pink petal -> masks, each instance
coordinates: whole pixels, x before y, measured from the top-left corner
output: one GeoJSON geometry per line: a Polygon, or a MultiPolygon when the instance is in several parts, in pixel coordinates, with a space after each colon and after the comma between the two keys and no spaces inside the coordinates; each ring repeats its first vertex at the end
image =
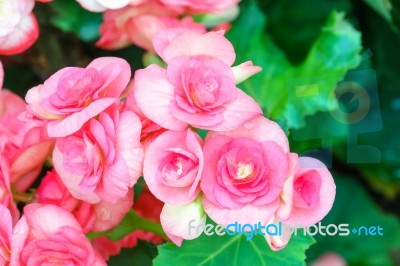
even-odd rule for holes
{"type": "Polygon", "coordinates": [[[0,262],[2,262],[2,258],[9,258],[10,255],[12,230],[13,225],[12,222],[12,218],[9,209],[4,206],[4,205],[0,204],[0,222],[1,220],[0,227],[0,262]]]}
{"type": "Polygon", "coordinates": [[[9,34],[3,37],[0,37],[0,55],[12,55],[20,53],[26,50],[32,46],[34,42],[38,39],[39,34],[39,30],[37,21],[35,16],[32,13],[23,17],[23,18],[15,29],[9,34]]]}
{"type": "Polygon", "coordinates": [[[178,237],[184,239],[191,240],[197,238],[202,232],[202,230],[196,228],[203,227],[204,228],[206,221],[206,216],[201,206],[201,201],[202,200],[198,199],[188,204],[182,205],[177,205],[165,204],[162,210],[160,218],[162,226],[164,230],[168,235],[178,237]],[[189,226],[193,225],[194,229],[190,231],[189,226]]]}
{"type": "Polygon", "coordinates": [[[226,131],[235,129],[239,127],[245,123],[245,122],[250,120],[258,116],[262,115],[262,111],[259,105],[249,96],[242,91],[238,89],[238,93],[236,99],[232,102],[224,105],[225,109],[223,113],[224,119],[223,117],[223,122],[215,126],[205,127],[204,128],[216,131],[226,131]]]}
{"type": "Polygon", "coordinates": [[[165,232],[168,238],[175,244],[180,247],[182,244],[184,239],[181,237],[176,236],[171,234],[167,232],[165,232]]]}
{"type": "Polygon", "coordinates": [[[80,189],[80,184],[82,181],[82,175],[72,174],[66,171],[64,167],[64,161],[62,152],[58,149],[56,144],[53,152],[52,159],[55,169],[60,178],[69,191],[75,198],[86,201],[92,204],[98,203],[101,199],[95,192],[87,193],[82,193],[80,189]]]}
{"type": "MultiPolygon", "coordinates": [[[[283,249],[288,243],[291,237],[291,227],[285,224],[281,224],[282,228],[282,234],[280,235],[275,235],[275,236],[267,234],[266,233],[265,238],[268,244],[272,250],[277,251],[283,249]]],[[[270,219],[270,220],[267,224],[267,225],[271,224],[275,224],[278,228],[278,224],[279,222],[275,216],[270,219]]]]}
{"type": "Polygon", "coordinates": [[[278,124],[262,116],[258,116],[242,124],[240,127],[235,130],[220,132],[216,132],[212,131],[208,133],[207,138],[212,137],[216,135],[222,135],[229,136],[233,138],[239,138],[243,137],[252,139],[259,142],[271,141],[275,142],[280,145],[284,152],[289,152],[289,145],[287,137],[284,132],[278,124]]]}
{"type": "Polygon", "coordinates": [[[99,114],[103,111],[118,100],[115,98],[102,98],[93,102],[88,106],[79,112],[74,113],[71,115],[61,120],[51,121],[47,124],[47,130],[49,137],[65,137],[72,134],[76,132],[88,121],[92,118],[99,114]]]}
{"type": "Polygon", "coordinates": [[[18,157],[13,163],[10,170],[12,182],[20,191],[24,191],[29,188],[32,184],[41,170],[43,165],[47,158],[53,145],[53,143],[49,141],[45,142],[42,142],[27,149],[21,154],[18,157]],[[33,175],[28,175],[31,173],[33,175]]]}
{"type": "Polygon", "coordinates": [[[262,68],[257,66],[254,66],[252,62],[250,61],[248,61],[246,62],[234,67],[232,67],[232,70],[234,74],[236,80],[236,84],[238,84],[248,79],[249,78],[262,70],[262,68]]]}
{"type": "Polygon", "coordinates": [[[159,55],[168,63],[172,59],[179,56],[190,56],[205,55],[216,58],[220,60],[230,66],[232,65],[235,60],[236,56],[234,49],[231,43],[223,36],[223,32],[210,32],[203,34],[193,31],[187,31],[175,37],[165,49],[159,55]]]}
{"type": "Polygon", "coordinates": [[[128,111],[121,113],[119,124],[117,130],[117,149],[124,159],[127,165],[130,177],[130,181],[129,186],[132,187],[136,183],[142,172],[144,155],[144,150],[140,142],[140,138],[142,126],[140,120],[135,113],[128,111]]]}
{"type": "Polygon", "coordinates": [[[99,71],[105,71],[104,75],[106,80],[107,80],[106,84],[106,89],[103,90],[106,92],[106,97],[112,97],[116,98],[120,97],[121,93],[125,90],[131,78],[131,70],[130,66],[127,61],[121,58],[115,57],[101,57],[93,60],[85,69],[95,68],[99,71]]]}
{"type": "Polygon", "coordinates": [[[262,224],[267,224],[268,220],[273,216],[280,202],[277,200],[270,204],[262,206],[257,206],[249,204],[239,209],[234,210],[221,208],[214,204],[205,197],[203,197],[203,206],[205,211],[210,218],[215,222],[223,226],[227,226],[229,224],[237,222],[241,224],[247,224],[245,223],[253,224],[257,224],[259,221],[262,224]]]}
{"type": "Polygon", "coordinates": [[[308,226],[315,224],[321,220],[325,217],[332,207],[335,197],[336,191],[336,187],[333,179],[331,174],[324,164],[318,160],[313,158],[307,157],[300,157],[298,161],[298,169],[296,174],[314,169],[319,173],[321,177],[320,200],[318,204],[313,208],[301,208],[293,206],[293,208],[289,218],[284,223],[296,225],[303,227],[308,226]]]}
{"type": "Polygon", "coordinates": [[[214,195],[214,188],[216,185],[217,174],[215,169],[217,169],[217,164],[220,158],[219,152],[221,148],[232,140],[232,138],[222,135],[216,135],[212,137],[207,137],[203,147],[204,153],[204,164],[205,166],[201,177],[201,181],[200,185],[203,192],[205,196],[212,202],[216,203],[217,201],[214,195]]]}
{"type": "Polygon", "coordinates": [[[67,227],[72,227],[80,231],[82,231],[81,227],[73,215],[69,212],[61,208],[54,205],[48,204],[41,204],[33,203],[28,205],[24,209],[24,216],[30,228],[30,236],[36,239],[45,239],[54,234],[62,227],[69,226],[67,227]]]}
{"type": "Polygon", "coordinates": [[[159,31],[158,33],[154,35],[153,40],[153,46],[158,55],[164,59],[165,60],[162,55],[163,55],[164,51],[176,37],[185,32],[185,29],[181,28],[167,28],[167,29],[159,31]]]}
{"type": "Polygon", "coordinates": [[[278,209],[276,215],[279,219],[279,220],[284,221],[290,216],[290,213],[292,209],[293,203],[293,182],[296,170],[297,170],[297,165],[298,155],[294,153],[290,153],[289,158],[289,171],[286,178],[280,197],[280,204],[278,209]]]}
{"type": "Polygon", "coordinates": [[[102,178],[102,185],[96,187],[96,192],[102,199],[110,202],[115,204],[119,200],[127,195],[131,181],[129,175],[126,163],[122,156],[117,155],[115,161],[111,166],[107,166],[103,177],[102,178]]]}
{"type": "Polygon", "coordinates": [[[310,266],[347,266],[348,264],[343,257],[342,258],[339,254],[332,252],[327,252],[323,254],[310,264],[310,266]]]}
{"type": "Polygon", "coordinates": [[[29,224],[28,226],[27,220],[25,216],[22,216],[21,218],[15,226],[13,230],[13,232],[11,242],[11,257],[10,266],[15,266],[24,265],[21,261],[21,257],[20,255],[25,245],[25,241],[27,240],[29,232],[29,224]]]}
{"type": "Polygon", "coordinates": [[[153,44],[152,41],[155,34],[166,27],[165,23],[161,19],[160,17],[151,15],[147,15],[143,14],[144,15],[137,16],[129,19],[125,25],[126,29],[126,33],[131,41],[136,45],[151,52],[154,52],[153,44]]]}
{"type": "Polygon", "coordinates": [[[135,77],[134,92],[135,100],[145,116],[162,127],[167,129],[179,131],[184,130],[187,126],[187,124],[175,118],[170,111],[170,107],[171,101],[174,101],[174,88],[168,81],[166,75],[166,71],[157,65],[150,65],[148,68],[136,71],[135,77]]]}
{"type": "Polygon", "coordinates": [[[94,206],[95,213],[96,217],[93,227],[92,231],[97,232],[105,231],[109,230],[114,227],[121,222],[124,217],[131,208],[133,203],[133,189],[130,189],[125,197],[121,199],[115,204],[106,201],[102,201],[95,205],[94,206]]]}

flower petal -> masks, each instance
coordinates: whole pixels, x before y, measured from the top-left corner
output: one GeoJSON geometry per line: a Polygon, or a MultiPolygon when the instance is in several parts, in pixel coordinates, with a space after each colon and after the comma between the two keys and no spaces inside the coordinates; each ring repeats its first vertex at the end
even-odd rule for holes
{"type": "Polygon", "coordinates": [[[100,202],[100,198],[95,192],[85,193],[81,193],[79,187],[83,177],[80,175],[67,172],[64,167],[64,161],[62,152],[58,149],[56,144],[53,152],[52,159],[55,169],[60,178],[69,191],[75,198],[86,201],[93,204],[100,202]]]}
{"type": "Polygon", "coordinates": [[[265,225],[268,221],[274,214],[277,209],[279,204],[278,200],[270,204],[263,206],[257,206],[249,204],[239,209],[234,210],[221,208],[214,204],[205,197],[203,197],[203,206],[205,211],[210,218],[215,222],[220,225],[225,226],[232,223],[237,222],[241,224],[256,224],[260,222],[265,225]]]}
{"type": "Polygon", "coordinates": [[[23,18],[14,30],[9,34],[0,38],[0,55],[12,55],[20,53],[26,50],[32,46],[34,42],[38,39],[39,34],[39,30],[37,21],[35,16],[32,13],[23,17],[23,18]]]}
{"type": "Polygon", "coordinates": [[[174,88],[168,81],[166,75],[166,71],[157,65],[151,65],[145,69],[138,70],[135,75],[134,93],[135,101],[145,116],[162,127],[172,130],[180,131],[186,129],[187,124],[174,117],[170,110],[170,105],[171,101],[174,101],[174,88]]]}
{"type": "Polygon", "coordinates": [[[92,118],[99,114],[112,104],[118,100],[115,98],[101,98],[92,103],[82,110],[71,115],[61,120],[50,121],[47,125],[47,132],[50,137],[65,137],[72,134],[76,132],[88,121],[92,118]]]}
{"type": "Polygon", "coordinates": [[[234,74],[236,80],[236,84],[238,84],[246,80],[250,77],[261,71],[263,69],[260,67],[252,65],[254,64],[250,61],[248,61],[246,62],[234,67],[232,67],[232,70],[234,74]]]}
{"type": "MultiPolygon", "coordinates": [[[[204,228],[206,221],[206,216],[202,208],[201,203],[201,198],[197,198],[196,200],[188,204],[182,205],[177,205],[165,204],[162,210],[160,218],[163,229],[170,235],[181,238],[185,239],[190,240],[197,238],[202,232],[201,227],[204,228]],[[194,230],[190,230],[193,225],[194,230]]],[[[176,243],[177,245],[180,243],[176,243]]]]}
{"type": "Polygon", "coordinates": [[[311,208],[302,208],[294,206],[291,213],[289,218],[285,222],[285,223],[303,227],[312,225],[318,222],[323,219],[332,207],[335,198],[336,192],[336,187],[333,179],[331,174],[324,164],[320,161],[316,159],[308,157],[300,157],[298,161],[298,168],[296,176],[304,172],[306,172],[312,169],[317,171],[321,178],[321,185],[319,193],[319,203],[315,207],[311,208]]]}
{"type": "Polygon", "coordinates": [[[245,122],[250,120],[261,115],[262,115],[262,111],[259,105],[249,96],[239,89],[238,90],[237,96],[234,101],[224,105],[225,109],[223,113],[224,119],[223,117],[223,122],[217,125],[203,128],[218,131],[226,131],[235,129],[239,127],[245,123],[245,122]]]}
{"type": "Polygon", "coordinates": [[[136,114],[129,111],[125,111],[120,115],[120,119],[119,124],[117,130],[117,146],[116,148],[120,154],[121,154],[127,165],[130,178],[129,186],[132,187],[136,183],[142,172],[144,155],[144,150],[140,142],[140,138],[142,126],[140,120],[136,114]]]}
{"type": "Polygon", "coordinates": [[[236,56],[234,49],[231,43],[226,39],[221,31],[217,32],[210,32],[203,34],[193,31],[187,31],[175,37],[165,49],[159,55],[168,63],[172,59],[179,56],[193,56],[204,55],[216,58],[220,60],[230,66],[234,63],[236,56]]]}

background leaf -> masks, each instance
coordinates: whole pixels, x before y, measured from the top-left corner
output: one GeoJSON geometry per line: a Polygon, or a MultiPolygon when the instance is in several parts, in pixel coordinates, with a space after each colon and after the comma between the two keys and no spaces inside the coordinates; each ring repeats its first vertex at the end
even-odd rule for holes
{"type": "Polygon", "coordinates": [[[315,242],[312,237],[306,236],[301,236],[293,237],[286,248],[280,251],[272,251],[262,236],[254,236],[251,240],[247,241],[245,236],[236,235],[232,237],[225,234],[224,236],[207,236],[203,234],[198,238],[191,241],[184,241],[181,247],[177,247],[175,244],[169,243],[162,245],[158,247],[159,254],[153,262],[155,266],[181,266],[190,264],[200,266],[241,265],[266,265],[270,266],[293,265],[305,265],[305,250],[315,242]]]}
{"type": "Polygon", "coordinates": [[[107,264],[110,266],[130,266],[139,265],[141,266],[152,265],[152,261],[157,254],[157,248],[153,244],[139,240],[137,246],[131,249],[123,249],[119,255],[111,257],[107,264]]]}
{"type": "Polygon", "coordinates": [[[263,71],[242,84],[242,88],[252,96],[256,98],[263,108],[266,116],[275,120],[284,120],[289,128],[299,128],[304,126],[304,117],[320,111],[332,110],[338,107],[334,91],[337,82],[341,81],[348,70],[357,67],[361,59],[360,55],[361,45],[360,33],[355,30],[351,24],[344,19],[344,13],[332,12],[303,62],[298,67],[291,64],[282,50],[275,45],[265,31],[266,18],[254,1],[249,1],[242,9],[241,15],[227,35],[234,45],[238,56],[237,62],[252,60],[254,64],[262,67],[263,71]],[[248,38],[243,38],[243,32],[247,33],[248,38]]]}

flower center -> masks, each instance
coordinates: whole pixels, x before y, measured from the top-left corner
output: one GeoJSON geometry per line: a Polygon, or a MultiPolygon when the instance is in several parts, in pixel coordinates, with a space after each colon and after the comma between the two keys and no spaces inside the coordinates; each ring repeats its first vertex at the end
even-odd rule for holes
{"type": "Polygon", "coordinates": [[[181,176],[183,172],[184,164],[184,162],[183,158],[179,157],[176,157],[172,162],[168,163],[164,166],[162,170],[162,174],[163,178],[167,181],[174,181],[178,180],[181,176]]]}
{"type": "Polygon", "coordinates": [[[213,78],[206,78],[208,79],[203,79],[196,83],[196,88],[199,89],[207,91],[212,93],[213,92],[218,88],[218,82],[213,78]]]}
{"type": "Polygon", "coordinates": [[[236,175],[237,176],[233,179],[241,180],[251,176],[253,174],[254,168],[253,164],[248,164],[240,162],[238,165],[236,175]]]}

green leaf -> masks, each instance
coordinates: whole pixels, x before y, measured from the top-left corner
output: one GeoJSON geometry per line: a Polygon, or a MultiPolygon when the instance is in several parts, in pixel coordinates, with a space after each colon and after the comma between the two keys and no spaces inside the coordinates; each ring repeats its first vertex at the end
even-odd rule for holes
{"type": "Polygon", "coordinates": [[[143,241],[139,240],[137,246],[133,248],[129,249],[122,249],[121,253],[116,256],[111,257],[108,262],[108,266],[118,266],[125,265],[123,266],[136,265],[144,266],[148,265],[152,265],[152,261],[157,255],[157,248],[153,244],[143,241]]]}
{"type": "Polygon", "coordinates": [[[390,13],[392,9],[392,5],[390,0],[364,0],[365,4],[366,3],[379,14],[388,21],[391,22],[392,20],[392,18],[390,13]]]}
{"type": "Polygon", "coordinates": [[[227,235],[221,236],[214,235],[209,237],[203,234],[199,238],[189,241],[184,241],[180,248],[171,243],[164,244],[158,247],[159,254],[153,262],[155,266],[166,266],[170,265],[179,266],[184,265],[209,266],[232,265],[266,265],[270,266],[293,265],[304,265],[305,255],[305,250],[315,242],[312,237],[296,236],[291,239],[287,247],[279,252],[272,251],[262,236],[253,237],[250,241],[247,241],[245,236],[236,235],[232,237],[227,235]]]}
{"type": "Polygon", "coordinates": [[[400,33],[399,28],[400,30],[400,17],[399,19],[400,11],[400,2],[397,0],[364,0],[364,2],[368,5],[383,18],[384,18],[394,32],[399,33],[400,33]]]}
{"type": "Polygon", "coordinates": [[[378,235],[372,236],[373,235],[366,236],[364,233],[360,236],[350,232],[349,236],[327,236],[315,235],[318,244],[311,247],[307,254],[310,261],[315,259],[326,252],[334,252],[340,254],[348,263],[348,265],[361,265],[365,266],[384,265],[396,265],[391,258],[391,252],[395,251],[400,252],[400,224],[398,218],[383,212],[379,207],[364,190],[360,183],[347,176],[335,176],[335,180],[337,188],[337,193],[333,208],[327,216],[322,220],[322,225],[335,224],[349,224],[349,229],[358,228],[361,226],[379,226],[383,228],[383,236],[378,235]]]}
{"type": "Polygon", "coordinates": [[[290,63],[282,50],[273,43],[271,39],[265,32],[266,18],[254,1],[249,1],[247,5],[243,6],[240,17],[234,24],[227,36],[232,42],[236,50],[238,63],[248,60],[252,60],[254,64],[262,67],[263,71],[242,84],[243,90],[256,99],[266,112],[266,116],[276,120],[286,120],[288,128],[299,128],[304,126],[304,117],[322,111],[334,110],[337,106],[337,101],[334,93],[334,89],[337,83],[342,80],[348,70],[358,66],[361,59],[360,55],[361,43],[360,33],[354,29],[350,23],[345,20],[344,13],[333,11],[310,50],[305,60],[300,65],[295,66],[290,63]],[[247,37],[243,38],[244,31],[247,37]]]}
{"type": "Polygon", "coordinates": [[[368,93],[368,98],[359,102],[363,109],[368,110],[367,114],[357,123],[349,125],[349,135],[354,141],[348,141],[342,145],[342,149],[335,147],[335,154],[344,162],[348,162],[366,177],[372,189],[379,192],[392,199],[399,195],[400,189],[400,140],[399,136],[400,122],[400,92],[399,88],[400,80],[400,61],[393,58],[400,58],[400,39],[398,34],[392,31],[382,17],[367,8],[363,15],[365,19],[362,26],[365,31],[365,46],[369,47],[371,56],[368,60],[370,63],[368,75],[361,75],[363,70],[358,70],[359,74],[355,81],[363,87],[368,93]],[[365,150],[363,146],[370,149],[365,150]],[[371,164],[370,159],[374,159],[371,164]]]}
{"type": "Polygon", "coordinates": [[[88,238],[91,239],[98,237],[106,236],[111,240],[115,241],[121,239],[127,235],[137,230],[143,230],[157,234],[163,237],[167,237],[166,236],[160,224],[151,220],[146,219],[138,215],[132,210],[126,214],[124,218],[116,227],[109,231],[101,232],[92,232],[88,234],[88,238]]]}
{"type": "Polygon", "coordinates": [[[301,63],[304,59],[315,40],[318,36],[322,27],[333,10],[343,11],[347,14],[351,12],[352,2],[347,0],[337,0],[333,1],[317,0],[298,0],[294,1],[290,0],[257,0],[260,6],[267,16],[268,20],[267,30],[274,42],[285,51],[290,61],[296,64],[301,63]]]}
{"type": "Polygon", "coordinates": [[[90,12],[82,8],[76,1],[66,0],[58,0],[50,3],[49,6],[53,9],[54,14],[51,18],[51,23],[56,27],[66,32],[72,32],[76,34],[82,40],[87,42],[95,40],[99,37],[99,26],[102,20],[102,14],[90,12]]]}

